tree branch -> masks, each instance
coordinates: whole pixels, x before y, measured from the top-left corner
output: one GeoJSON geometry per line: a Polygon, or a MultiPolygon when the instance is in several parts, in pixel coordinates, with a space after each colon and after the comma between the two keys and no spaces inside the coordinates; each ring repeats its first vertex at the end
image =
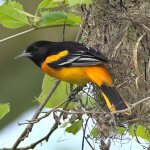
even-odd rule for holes
{"type": "Polygon", "coordinates": [[[31,29],[18,33],[13,35],[0,40],[0,44],[1,43],[10,39],[12,39],[19,36],[33,31],[37,29],[35,28],[31,28],[31,29]]]}
{"type": "Polygon", "coordinates": [[[82,25],[81,26],[79,31],[76,37],[75,41],[78,42],[80,40],[83,33],[85,29],[86,23],[87,25],[89,15],[89,11],[86,11],[85,13],[85,17],[82,25]]]}
{"type": "Polygon", "coordinates": [[[86,132],[87,124],[90,118],[91,117],[88,117],[85,123],[85,126],[83,128],[83,135],[82,142],[82,146],[81,150],[84,150],[84,141],[86,132]]]}
{"type": "Polygon", "coordinates": [[[145,98],[136,102],[133,104],[130,105],[132,106],[126,109],[121,110],[114,112],[111,113],[113,114],[123,113],[129,111],[134,108],[138,105],[145,102],[150,100],[150,97],[146,97],[148,98],[145,98]]]}
{"type": "MultiPolygon", "coordinates": [[[[46,140],[47,142],[49,138],[53,132],[57,129],[60,122],[60,120],[64,112],[62,112],[64,111],[60,112],[60,114],[56,120],[55,118],[55,122],[48,134],[41,139],[40,139],[37,141],[33,143],[26,147],[20,148],[18,148],[18,150],[22,150],[31,149],[35,148],[36,146],[37,145],[43,141],[46,140]]],[[[68,97],[64,102],[67,102],[64,107],[63,110],[65,110],[68,105],[70,101],[68,100],[71,100],[81,89],[81,87],[79,86],[72,91],[70,93],[68,97]]],[[[54,111],[53,111],[54,113],[56,112],[54,111]]]]}
{"type": "MultiPolygon", "coordinates": [[[[148,98],[145,98],[141,100],[140,100],[137,102],[133,104],[130,105],[132,106],[126,109],[121,110],[113,112],[111,112],[109,113],[113,115],[116,114],[123,113],[129,111],[130,111],[138,105],[146,101],[149,101],[150,99],[150,97],[146,97],[148,98]]],[[[63,112],[69,114],[103,114],[107,112],[103,112],[89,111],[69,111],[58,109],[54,110],[57,112],[58,111],[59,112],[63,112]]]]}
{"type": "Polygon", "coordinates": [[[91,148],[93,150],[95,150],[95,147],[94,149],[92,145],[88,140],[86,136],[85,139],[88,144],[91,148]]]}
{"type": "MultiPolygon", "coordinates": [[[[53,86],[51,90],[48,94],[47,96],[40,105],[36,112],[34,114],[32,118],[32,120],[38,119],[37,118],[47,102],[48,102],[49,99],[52,95],[56,89],[60,82],[58,79],[53,86]]],[[[28,136],[32,129],[34,124],[29,124],[22,133],[16,141],[12,148],[12,150],[16,150],[17,147],[20,143],[22,141],[27,137],[28,137],[28,136]]]]}
{"type": "Polygon", "coordinates": [[[34,124],[39,122],[41,120],[45,118],[51,114],[52,112],[56,112],[57,111],[57,107],[58,108],[64,104],[68,101],[74,98],[74,96],[83,88],[79,86],[76,88],[71,92],[70,93],[67,99],[65,100],[61,103],[56,106],[52,109],[46,112],[43,112],[46,114],[42,116],[33,120],[32,118],[32,120],[28,120],[28,122],[24,123],[19,123],[18,125],[30,124],[34,124]]]}
{"type": "Polygon", "coordinates": [[[52,109],[44,113],[46,114],[42,116],[38,118],[37,118],[34,120],[27,120],[27,122],[23,123],[18,123],[18,125],[32,124],[38,123],[39,121],[47,117],[48,116],[58,108],[64,104],[68,101],[68,99],[64,101],[56,106],[52,109]]]}
{"type": "MultiPolygon", "coordinates": [[[[36,30],[41,29],[53,27],[60,27],[65,26],[62,24],[58,25],[60,24],[56,25],[53,25],[41,27],[35,27],[21,32],[10,36],[0,40],[0,43],[4,42],[8,40],[12,39],[25,34],[36,30]]],[[[69,24],[64,25],[66,26],[71,26],[69,24]]]]}

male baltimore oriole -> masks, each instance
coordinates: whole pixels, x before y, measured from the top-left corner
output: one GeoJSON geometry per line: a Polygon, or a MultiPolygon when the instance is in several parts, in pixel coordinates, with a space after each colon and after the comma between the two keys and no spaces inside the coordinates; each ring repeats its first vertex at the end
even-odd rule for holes
{"type": "Polygon", "coordinates": [[[110,111],[115,112],[113,111],[122,110],[128,108],[128,106],[124,100],[123,100],[115,89],[112,84],[112,80],[111,76],[105,66],[105,64],[110,63],[112,62],[106,58],[101,52],[93,48],[89,47],[86,46],[77,42],[70,41],[60,42],[40,41],[36,41],[27,47],[27,49],[22,52],[18,57],[26,57],[30,59],[37,65],[41,68],[43,72],[53,77],[73,84],[77,84],[81,86],[85,85],[86,83],[91,82],[95,83],[101,89],[102,93],[103,96],[110,111]]]}

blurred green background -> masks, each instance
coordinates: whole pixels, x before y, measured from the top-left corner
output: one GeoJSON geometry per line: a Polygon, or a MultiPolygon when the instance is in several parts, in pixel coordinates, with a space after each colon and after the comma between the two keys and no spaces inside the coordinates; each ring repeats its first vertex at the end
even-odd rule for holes
{"type": "MultiPolygon", "coordinates": [[[[11,109],[10,113],[3,118],[0,122],[0,130],[4,127],[5,127],[16,118],[24,112],[28,110],[30,108],[38,104],[35,100],[35,96],[36,97],[40,94],[42,81],[44,75],[38,67],[29,60],[24,58],[15,60],[14,57],[21,53],[21,51],[27,47],[30,44],[35,41],[39,40],[62,41],[63,37],[63,29],[62,27],[58,27],[56,28],[40,29],[20,36],[4,42],[0,43],[0,102],[5,103],[10,103],[11,109]]],[[[2,39],[12,35],[26,30],[30,28],[22,28],[18,30],[7,29],[0,26],[0,39],[2,39]]],[[[33,0],[27,3],[27,1],[23,0],[21,2],[24,6],[25,10],[33,14],[37,6],[40,1],[38,0],[37,1],[33,0]]],[[[77,28],[66,27],[65,32],[65,40],[74,40],[77,32],[77,28]]]]}

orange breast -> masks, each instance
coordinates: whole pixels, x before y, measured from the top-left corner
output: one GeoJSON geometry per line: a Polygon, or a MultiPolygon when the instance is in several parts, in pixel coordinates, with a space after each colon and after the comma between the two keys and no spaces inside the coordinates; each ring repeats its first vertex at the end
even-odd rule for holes
{"type": "Polygon", "coordinates": [[[41,67],[41,68],[43,71],[45,73],[57,79],[61,80],[74,84],[83,85],[89,82],[93,82],[100,86],[101,84],[105,83],[109,85],[112,85],[112,81],[111,77],[106,69],[104,65],[95,66],[83,67],[69,67],[53,68],[48,66],[46,62],[44,62],[41,67]]]}
{"type": "Polygon", "coordinates": [[[87,83],[88,82],[90,82],[88,76],[87,77],[86,72],[84,68],[85,67],[70,67],[54,68],[50,67],[44,62],[41,67],[41,68],[43,71],[44,72],[52,77],[56,78],[60,80],[61,80],[74,84],[83,85],[87,83]]]}

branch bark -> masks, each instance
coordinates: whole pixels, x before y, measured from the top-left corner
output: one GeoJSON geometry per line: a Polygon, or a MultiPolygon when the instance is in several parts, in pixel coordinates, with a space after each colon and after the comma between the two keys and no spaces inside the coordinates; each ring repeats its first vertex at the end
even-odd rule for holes
{"type": "MultiPolygon", "coordinates": [[[[56,120],[55,118],[55,122],[52,127],[48,134],[42,138],[33,143],[26,147],[18,148],[18,150],[22,150],[31,149],[35,148],[38,144],[45,140],[48,141],[49,138],[56,129],[57,129],[60,122],[60,120],[64,112],[62,112],[64,111],[60,112],[60,114],[56,120]]],[[[79,86],[72,91],[70,93],[68,97],[64,102],[67,102],[64,107],[63,110],[65,110],[69,103],[72,98],[74,98],[74,97],[82,88],[79,86]]],[[[53,112],[56,112],[54,110],[53,108],[53,112]]]]}
{"type": "MultiPolygon", "coordinates": [[[[47,96],[40,105],[39,107],[34,114],[32,118],[32,120],[38,119],[37,118],[44,107],[48,101],[49,99],[52,95],[56,89],[60,82],[58,79],[55,84],[53,86],[51,90],[48,94],[47,96]]],[[[28,137],[29,134],[32,130],[34,124],[29,124],[22,133],[16,141],[12,148],[12,150],[16,150],[21,141],[22,141],[27,137],[28,137]]]]}
{"type": "MultiPolygon", "coordinates": [[[[57,122],[55,119],[55,122],[50,130],[48,134],[39,140],[26,147],[16,149],[19,150],[24,150],[31,149],[35,148],[38,144],[45,140],[48,141],[49,138],[52,134],[58,127],[59,123],[59,119],[60,120],[63,114],[63,112],[61,112],[59,116],[57,122]]],[[[68,106],[69,102],[68,100],[68,104],[67,102],[65,106],[64,109],[68,106]]]]}
{"type": "MultiPolygon", "coordinates": [[[[131,106],[129,108],[117,111],[113,112],[110,112],[110,114],[114,115],[115,114],[124,113],[128,111],[130,111],[138,105],[145,102],[150,100],[150,97],[146,97],[148,98],[143,98],[145,99],[140,100],[137,102],[133,104],[131,104],[131,106]]],[[[89,111],[79,111],[81,112],[77,111],[70,111],[72,112],[68,111],[59,109],[54,110],[57,112],[63,112],[69,114],[92,114],[90,115],[95,114],[103,114],[107,112],[103,112],[89,111]]]]}
{"type": "MultiPolygon", "coordinates": [[[[10,36],[0,40],[0,44],[1,43],[6,41],[17,37],[28,33],[36,30],[41,29],[53,27],[61,27],[65,26],[60,24],[59,26],[59,24],[57,25],[53,25],[42,27],[37,27],[26,30],[16,34],[10,36]]],[[[68,24],[64,25],[67,26],[71,26],[68,24]]]]}

